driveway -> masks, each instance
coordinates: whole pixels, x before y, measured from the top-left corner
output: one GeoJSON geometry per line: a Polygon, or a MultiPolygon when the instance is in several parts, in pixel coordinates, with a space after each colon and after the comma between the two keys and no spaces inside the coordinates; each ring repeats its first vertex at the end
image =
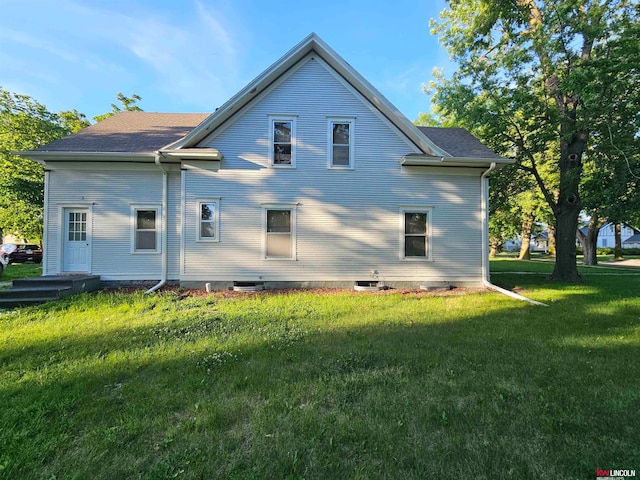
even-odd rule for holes
{"type": "Polygon", "coordinates": [[[640,267],[640,259],[622,259],[624,260],[616,261],[609,261],[605,262],[605,261],[598,262],[599,265],[619,266],[632,267],[640,267]]]}

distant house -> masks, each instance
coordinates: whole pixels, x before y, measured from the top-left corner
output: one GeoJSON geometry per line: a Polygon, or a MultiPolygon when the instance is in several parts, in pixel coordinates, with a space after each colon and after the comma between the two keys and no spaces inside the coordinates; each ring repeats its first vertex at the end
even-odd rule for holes
{"type": "MultiPolygon", "coordinates": [[[[529,252],[543,252],[547,253],[549,249],[548,232],[543,230],[542,232],[530,235],[529,252]]],[[[520,251],[522,246],[522,240],[521,235],[518,235],[506,241],[503,247],[503,251],[520,251]]]]}
{"type": "Polygon", "coordinates": [[[625,248],[640,248],[640,233],[635,233],[635,234],[628,238],[622,242],[622,247],[625,248]]]}
{"type": "Polygon", "coordinates": [[[488,273],[486,258],[487,176],[494,167],[513,162],[495,154],[463,128],[417,128],[321,39],[312,33],[212,114],[123,112],[72,135],[21,155],[45,164],[45,247],[44,274],[91,273],[113,281],[173,281],[189,287],[208,282],[221,289],[236,281],[264,282],[280,286],[344,285],[375,276],[390,285],[414,286],[431,283],[480,284],[488,273]]]}
{"type": "Polygon", "coordinates": [[[541,252],[548,253],[549,249],[549,245],[548,232],[544,231],[537,234],[531,236],[530,247],[530,252],[541,252]]]}
{"type": "MultiPolygon", "coordinates": [[[[615,224],[607,221],[600,230],[598,236],[596,247],[599,248],[615,248],[615,224]]],[[[621,237],[623,245],[623,249],[625,247],[624,242],[631,237],[638,233],[634,228],[626,224],[621,224],[621,237]]],[[[588,227],[584,227],[579,230],[586,236],[588,232],[588,227]]],[[[579,238],[577,240],[578,245],[581,245],[579,238]]]]}

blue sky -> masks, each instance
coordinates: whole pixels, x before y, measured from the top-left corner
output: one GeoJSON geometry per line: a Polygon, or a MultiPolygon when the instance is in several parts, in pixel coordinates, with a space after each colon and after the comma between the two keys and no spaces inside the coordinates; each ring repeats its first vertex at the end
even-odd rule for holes
{"type": "Polygon", "coordinates": [[[0,86],[9,91],[30,95],[53,111],[76,109],[91,117],[109,110],[117,92],[142,96],[140,106],[147,111],[186,112],[212,112],[311,32],[315,32],[376,87],[412,121],[420,112],[429,110],[429,97],[421,91],[421,84],[429,82],[433,67],[444,67],[449,74],[453,69],[446,53],[429,32],[429,21],[446,6],[443,0],[397,0],[389,2],[354,1],[286,2],[246,0],[0,0],[3,20],[0,29],[0,86]]]}

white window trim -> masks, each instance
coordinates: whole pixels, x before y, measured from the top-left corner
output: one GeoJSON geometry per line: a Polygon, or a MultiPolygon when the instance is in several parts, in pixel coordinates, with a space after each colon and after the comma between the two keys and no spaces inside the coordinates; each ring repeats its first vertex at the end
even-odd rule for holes
{"type": "Polygon", "coordinates": [[[161,205],[157,204],[131,204],[131,254],[136,255],[156,255],[162,253],[161,247],[162,225],[161,205]],[[137,211],[140,210],[154,210],[156,213],[156,225],[155,229],[156,233],[156,248],[153,250],[136,250],[136,227],[137,211]]]}
{"type": "Polygon", "coordinates": [[[401,206],[399,212],[400,248],[399,252],[401,260],[413,262],[414,261],[420,262],[433,261],[432,256],[432,242],[433,206],[401,206]],[[405,213],[427,213],[427,229],[426,233],[427,241],[427,255],[424,257],[405,257],[405,213]]]}
{"type": "Polygon", "coordinates": [[[207,197],[205,198],[196,198],[196,205],[197,209],[196,214],[196,242],[207,243],[220,243],[220,228],[219,224],[220,212],[220,197],[207,197]],[[201,237],[201,204],[214,204],[215,208],[213,221],[214,225],[214,237],[201,237]]]}
{"type": "Polygon", "coordinates": [[[355,170],[355,123],[356,117],[352,116],[332,116],[327,118],[327,168],[331,170],[355,170]],[[349,123],[349,165],[345,166],[333,165],[333,123],[349,123]]]}
{"type": "Polygon", "coordinates": [[[269,121],[269,163],[271,168],[286,169],[296,169],[296,150],[297,138],[296,119],[297,115],[268,115],[269,121]],[[291,122],[291,165],[283,164],[274,164],[274,122],[291,122]]]}
{"type": "Polygon", "coordinates": [[[262,256],[263,260],[272,261],[297,261],[297,234],[296,236],[297,214],[296,212],[298,203],[270,203],[268,204],[262,204],[262,235],[263,239],[262,244],[262,256]],[[288,258],[286,257],[267,257],[267,210],[287,210],[291,211],[291,228],[292,256],[288,258]]]}

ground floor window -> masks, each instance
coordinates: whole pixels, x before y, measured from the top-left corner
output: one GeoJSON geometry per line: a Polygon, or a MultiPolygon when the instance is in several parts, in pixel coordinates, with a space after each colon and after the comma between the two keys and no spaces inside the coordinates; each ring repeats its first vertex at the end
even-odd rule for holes
{"type": "Polygon", "coordinates": [[[133,253],[156,253],[160,252],[160,228],[161,224],[160,213],[160,208],[155,206],[132,206],[133,216],[133,253]]]}
{"type": "Polygon", "coordinates": [[[407,207],[401,209],[400,213],[401,229],[401,259],[408,259],[426,260],[431,258],[430,243],[430,236],[431,207],[407,207]]]}
{"type": "Polygon", "coordinates": [[[206,199],[201,199],[197,202],[198,208],[198,215],[199,219],[197,227],[198,228],[197,237],[198,241],[211,242],[219,242],[219,198],[208,198],[206,199]]]}
{"type": "Polygon", "coordinates": [[[264,259],[295,259],[295,206],[289,205],[263,205],[264,227],[264,259]]]}

